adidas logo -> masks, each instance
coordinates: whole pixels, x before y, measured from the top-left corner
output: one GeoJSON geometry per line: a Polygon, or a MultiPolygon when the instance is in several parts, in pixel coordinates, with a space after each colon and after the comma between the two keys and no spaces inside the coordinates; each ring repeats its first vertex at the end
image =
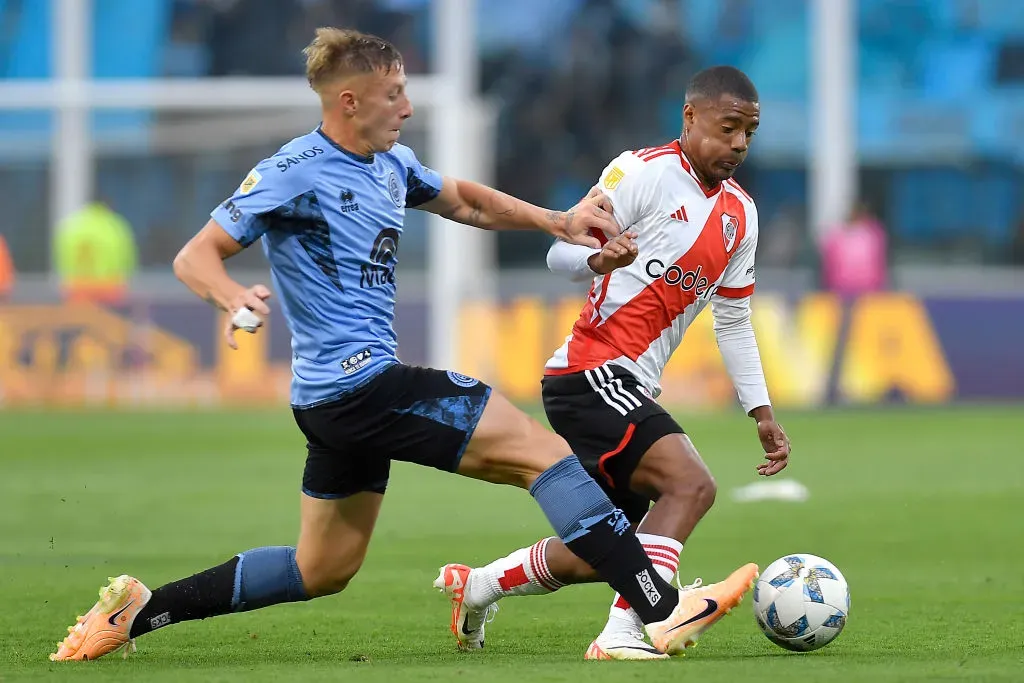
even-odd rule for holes
{"type": "Polygon", "coordinates": [[[685,210],[685,206],[680,206],[677,210],[671,213],[670,216],[672,219],[681,221],[688,222],[688,218],[685,210]]]}

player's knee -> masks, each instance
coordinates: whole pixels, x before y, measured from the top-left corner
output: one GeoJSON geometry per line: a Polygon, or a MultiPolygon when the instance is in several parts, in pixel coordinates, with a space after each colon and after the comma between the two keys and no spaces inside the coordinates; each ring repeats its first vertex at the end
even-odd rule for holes
{"type": "Polygon", "coordinates": [[[517,458],[516,468],[520,485],[524,488],[529,488],[541,474],[563,459],[572,455],[572,451],[565,439],[536,422],[531,421],[530,430],[526,436],[523,446],[517,458]]]}
{"type": "Polygon", "coordinates": [[[717,484],[712,475],[705,470],[694,477],[695,481],[691,482],[689,489],[690,491],[689,498],[697,508],[706,513],[713,505],[716,499],[717,493],[717,484]]]}
{"type": "Polygon", "coordinates": [[[473,450],[464,457],[459,471],[484,480],[517,486],[521,488],[529,488],[542,473],[560,460],[571,454],[571,449],[565,440],[536,421],[522,415],[502,426],[500,433],[492,438],[484,438],[473,444],[473,450]]]}
{"type": "Polygon", "coordinates": [[[631,479],[631,488],[646,494],[653,500],[657,501],[666,496],[685,501],[687,505],[705,512],[713,506],[717,495],[717,483],[693,447],[686,441],[685,448],[666,448],[658,444],[646,454],[631,479]]]}
{"type": "Polygon", "coordinates": [[[647,471],[642,481],[642,487],[648,491],[652,499],[656,501],[668,497],[685,500],[689,506],[705,511],[709,510],[714,504],[717,494],[717,484],[712,475],[705,469],[694,468],[684,472],[668,470],[647,471]]]}

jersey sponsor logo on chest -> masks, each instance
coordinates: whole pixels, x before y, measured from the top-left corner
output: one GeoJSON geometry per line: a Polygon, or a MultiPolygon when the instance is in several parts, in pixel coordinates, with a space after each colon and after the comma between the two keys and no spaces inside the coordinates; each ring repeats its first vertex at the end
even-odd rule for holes
{"type": "Polygon", "coordinates": [[[666,268],[664,262],[659,259],[655,258],[647,261],[645,268],[647,275],[655,279],[661,279],[670,286],[677,286],[684,291],[688,292],[692,291],[699,298],[709,292],[711,283],[707,277],[703,275],[703,266],[699,265],[693,270],[685,270],[677,264],[671,264],[666,268]]]}
{"type": "Polygon", "coordinates": [[[314,146],[309,149],[304,150],[294,155],[285,156],[276,163],[276,167],[283,173],[293,166],[300,164],[304,160],[311,159],[324,153],[324,149],[318,146],[314,146]]]}

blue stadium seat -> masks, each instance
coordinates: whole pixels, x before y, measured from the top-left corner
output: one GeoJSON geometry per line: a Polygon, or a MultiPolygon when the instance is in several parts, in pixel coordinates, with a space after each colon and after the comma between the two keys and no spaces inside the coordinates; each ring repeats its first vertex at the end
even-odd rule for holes
{"type": "Polygon", "coordinates": [[[910,243],[923,244],[938,241],[956,241],[965,236],[979,237],[990,246],[1008,243],[1020,205],[1018,188],[1020,180],[1010,169],[961,169],[943,168],[893,172],[893,179],[889,222],[897,236],[910,243]]]}
{"type": "MultiPolygon", "coordinates": [[[[97,78],[138,78],[157,75],[169,27],[171,4],[169,0],[94,0],[93,72],[97,78]]],[[[20,2],[16,28],[5,63],[0,63],[0,77],[13,79],[44,78],[51,74],[51,3],[46,1],[20,2]]],[[[0,112],[0,139],[23,141],[35,137],[41,149],[45,147],[52,119],[48,112],[0,112]]],[[[133,135],[142,140],[151,117],[148,112],[101,112],[93,115],[93,125],[98,135],[115,133],[120,136],[133,135]]],[[[14,4],[6,3],[0,9],[10,11],[14,9],[14,4]]]]}

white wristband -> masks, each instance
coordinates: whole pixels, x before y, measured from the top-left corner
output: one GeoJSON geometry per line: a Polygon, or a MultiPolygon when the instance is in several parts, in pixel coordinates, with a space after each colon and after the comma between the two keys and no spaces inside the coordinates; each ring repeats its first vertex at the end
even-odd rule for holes
{"type": "Polygon", "coordinates": [[[234,315],[232,319],[232,324],[236,327],[244,330],[249,333],[254,333],[263,323],[260,317],[247,307],[242,306],[234,315]]]}

